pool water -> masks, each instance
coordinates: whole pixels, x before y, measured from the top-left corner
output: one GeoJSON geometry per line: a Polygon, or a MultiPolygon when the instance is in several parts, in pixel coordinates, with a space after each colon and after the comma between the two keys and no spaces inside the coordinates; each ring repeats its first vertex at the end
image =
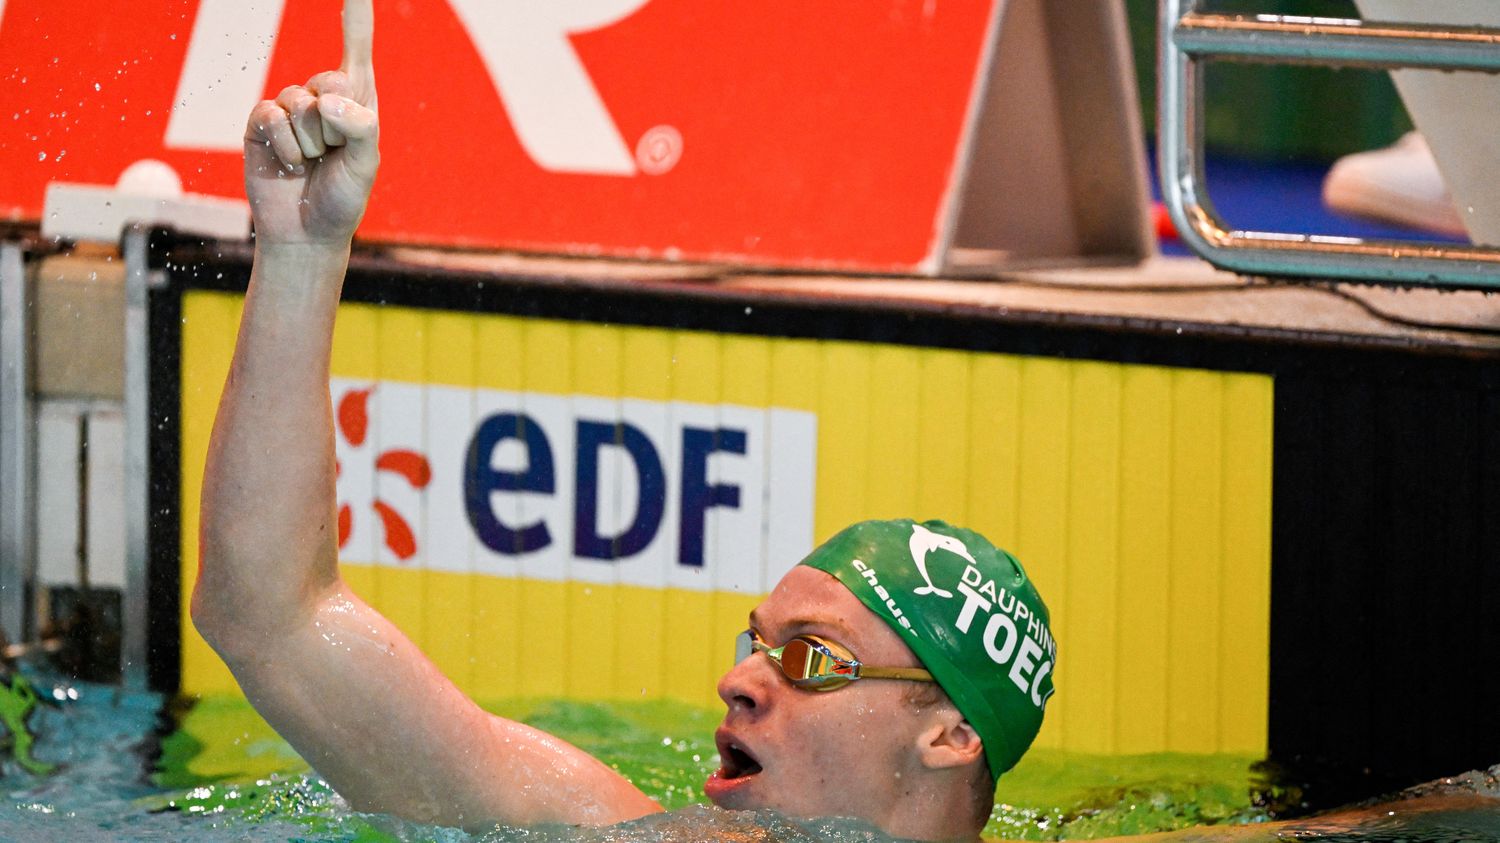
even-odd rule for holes
{"type": "MultiPolygon", "coordinates": [[[[880,840],[870,828],[847,821],[791,821],[770,813],[734,814],[706,806],[700,783],[718,763],[711,736],[720,712],[665,702],[601,703],[501,700],[485,707],[555,733],[606,760],[673,812],[606,829],[502,828],[477,835],[351,811],[241,699],[208,698],[190,704],[33,674],[41,704],[29,716],[35,760],[59,765],[51,775],[31,774],[7,755],[3,765],[6,804],[0,807],[0,840],[391,841],[682,841],[705,839],[705,830],[736,840],[880,840]]],[[[1170,839],[1469,840],[1500,839],[1500,787],[1492,774],[1478,773],[1410,792],[1396,810],[1366,809],[1355,821],[1269,826],[1267,812],[1250,801],[1255,783],[1251,757],[1167,755],[1104,757],[1038,750],[1004,778],[987,838],[1050,840],[1160,833],[1196,826],[1213,826],[1170,839]]]]}

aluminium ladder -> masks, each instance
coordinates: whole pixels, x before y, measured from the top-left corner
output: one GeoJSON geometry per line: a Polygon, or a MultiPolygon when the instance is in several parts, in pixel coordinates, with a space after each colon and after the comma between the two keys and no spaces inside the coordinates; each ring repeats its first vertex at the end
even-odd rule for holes
{"type": "Polygon", "coordinates": [[[1205,189],[1203,136],[1203,63],[1212,59],[1388,69],[1410,68],[1500,73],[1500,28],[1455,27],[1277,15],[1233,15],[1202,12],[1199,0],[1162,0],[1160,7],[1159,128],[1158,149],[1163,199],[1182,239],[1193,251],[1220,268],[1248,275],[1334,278],[1393,284],[1500,289],[1500,249],[1462,245],[1363,240],[1357,238],[1236,230],[1227,227],[1216,213],[1205,189]]]}

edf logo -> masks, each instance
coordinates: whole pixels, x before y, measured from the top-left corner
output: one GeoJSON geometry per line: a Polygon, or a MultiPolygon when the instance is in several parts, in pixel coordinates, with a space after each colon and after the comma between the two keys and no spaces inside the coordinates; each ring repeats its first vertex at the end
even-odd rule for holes
{"type": "MultiPolygon", "coordinates": [[[[573,427],[574,501],[571,523],[572,553],[579,558],[606,560],[634,556],[646,548],[658,536],[666,509],[668,479],[660,447],[639,426],[626,422],[579,418],[573,427]],[[633,516],[615,531],[600,527],[601,460],[607,449],[614,449],[623,469],[634,476],[636,492],[633,516]]],[[[521,554],[541,550],[554,541],[553,527],[540,518],[525,524],[509,525],[497,514],[492,495],[497,492],[527,492],[552,496],[558,492],[556,461],[550,436],[537,419],[524,413],[502,412],[483,420],[472,439],[465,460],[465,506],[470,523],[484,545],[501,554],[521,554]],[[520,445],[524,456],[521,469],[500,469],[491,465],[495,454],[509,441],[520,445]]],[[[716,453],[746,457],[749,438],[745,429],[682,426],[679,446],[676,476],[679,513],[676,547],[679,565],[704,566],[705,521],[711,507],[741,508],[742,486],[733,482],[713,483],[708,480],[709,457],[716,453]]]]}
{"type": "MultiPolygon", "coordinates": [[[[640,171],[656,174],[671,168],[680,152],[682,138],[669,126],[657,127],[644,136],[632,153],[569,37],[608,27],[636,13],[651,0],[447,0],[482,59],[519,141],[532,161],[547,171],[630,177],[640,171]]],[[[272,52],[287,0],[201,0],[165,138],[168,147],[236,151],[242,144],[244,117],[265,90],[272,52]]]]}
{"type": "Polygon", "coordinates": [[[811,413],[782,409],[477,389],[386,381],[334,381],[330,385],[341,414],[351,416],[337,440],[339,504],[352,515],[341,527],[341,558],[348,562],[558,580],[581,580],[645,586],[763,592],[812,548],[817,418],[811,413]],[[395,461],[407,453],[423,460],[418,484],[395,461]]]}

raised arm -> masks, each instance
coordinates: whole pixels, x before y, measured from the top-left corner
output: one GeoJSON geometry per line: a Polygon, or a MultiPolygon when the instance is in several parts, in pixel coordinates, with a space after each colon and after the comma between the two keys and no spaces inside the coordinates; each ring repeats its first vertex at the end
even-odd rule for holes
{"type": "Polygon", "coordinates": [[[254,108],[245,135],[245,181],[257,231],[254,266],[235,354],[210,443],[203,495],[200,569],[191,610],[198,629],[227,663],[256,709],[355,807],[448,825],[480,827],[498,822],[612,823],[661,809],[600,761],[552,736],[486,713],[465,696],[393,625],[354,594],[340,578],[336,559],[335,471],[329,377],[332,329],[352,236],[362,216],[378,164],[378,119],[371,55],[373,0],[345,0],[345,54],[341,70],[322,73],[254,108]]]}

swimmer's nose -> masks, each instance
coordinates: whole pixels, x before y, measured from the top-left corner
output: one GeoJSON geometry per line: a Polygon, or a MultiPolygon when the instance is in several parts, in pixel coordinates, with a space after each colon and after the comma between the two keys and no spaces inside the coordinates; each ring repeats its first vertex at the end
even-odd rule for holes
{"type": "Polygon", "coordinates": [[[751,713],[766,706],[775,680],[774,667],[766,657],[756,653],[731,667],[717,683],[717,693],[732,712],[751,713]]]}

